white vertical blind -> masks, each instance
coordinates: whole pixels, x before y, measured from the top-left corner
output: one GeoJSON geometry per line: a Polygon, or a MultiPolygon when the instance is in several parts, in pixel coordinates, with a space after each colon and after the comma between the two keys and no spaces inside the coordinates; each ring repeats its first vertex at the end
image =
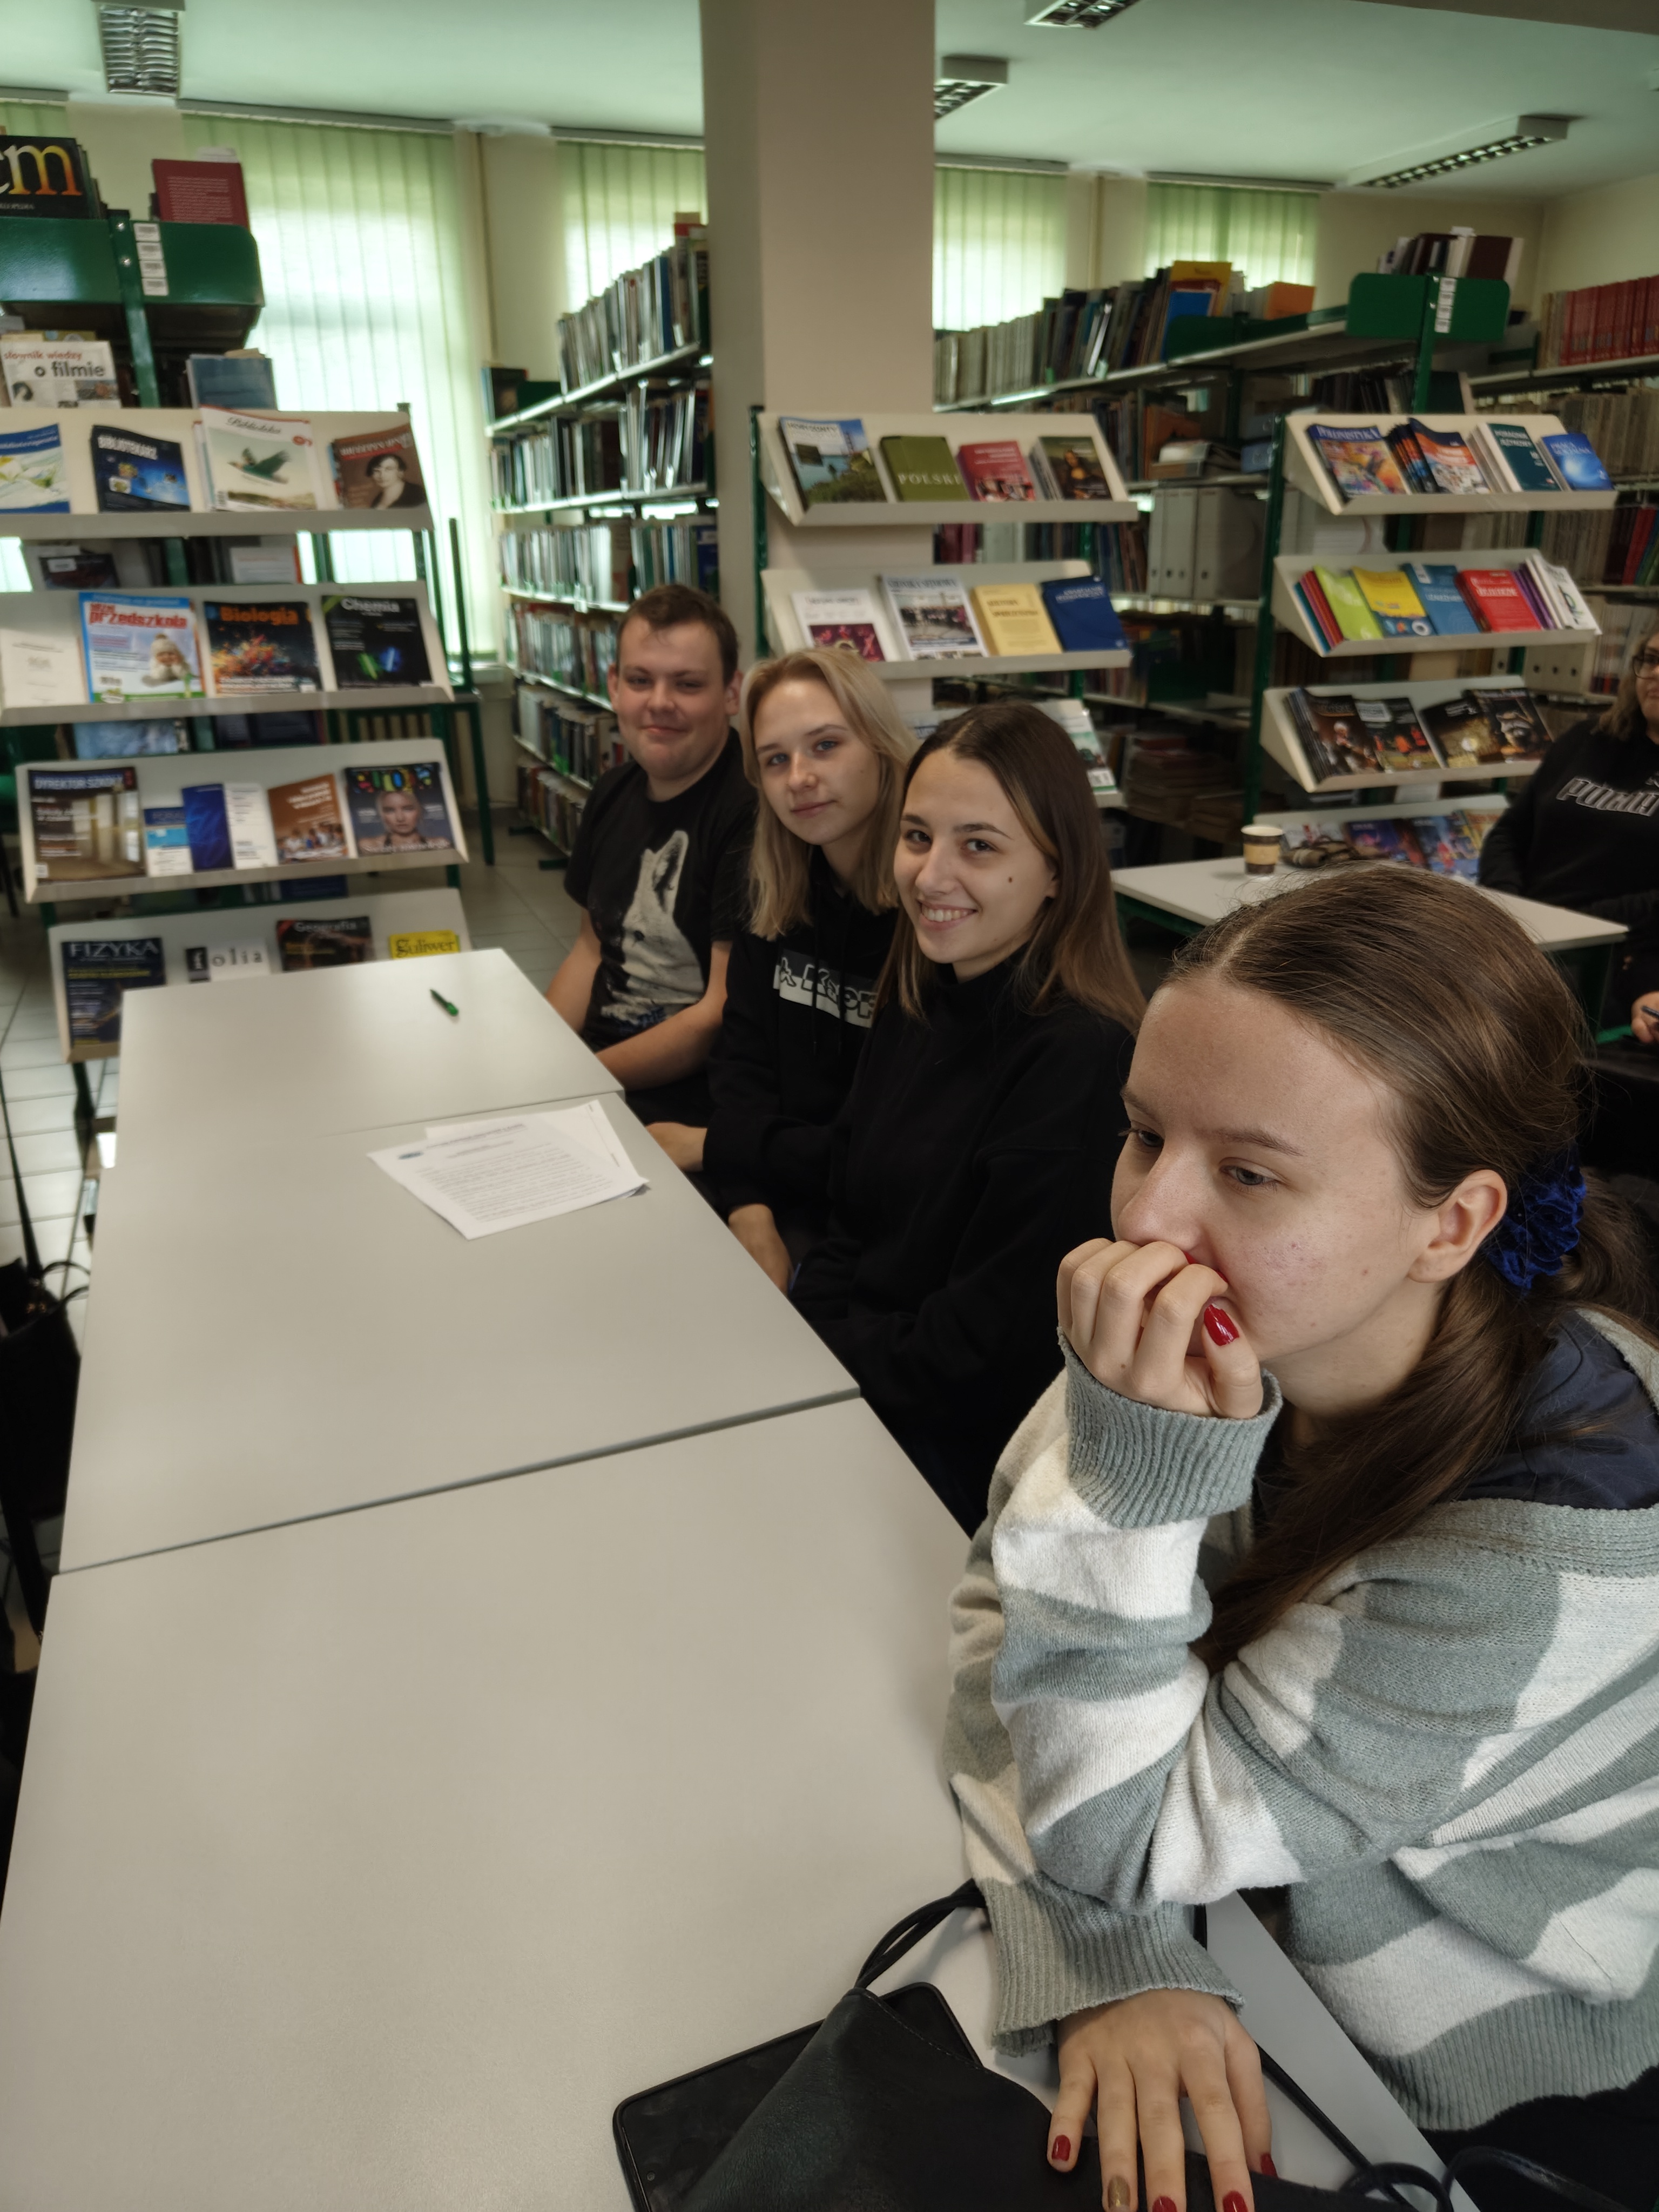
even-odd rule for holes
{"type": "Polygon", "coordinates": [[[939,167],[934,173],[933,324],[936,329],[969,329],[1031,312],[1063,288],[1066,260],[1066,179],[1060,174],[939,167]]]}
{"type": "Polygon", "coordinates": [[[1148,185],[1145,270],[1148,275],[1177,259],[1226,260],[1254,286],[1275,282],[1314,283],[1318,193],[1153,183],[1148,185]]]}
{"type": "MultiPolygon", "coordinates": [[[[278,404],[289,410],[387,410],[407,399],[441,538],[446,602],[448,599],[447,518],[460,519],[470,630],[475,651],[495,648],[501,603],[491,542],[479,368],[465,295],[453,140],[448,135],[186,115],[185,147],[234,143],[240,159],[266,302],[251,340],[272,357],[278,404]]],[[[389,581],[413,574],[411,539],[404,532],[339,532],[331,539],[336,571],[343,581],[389,581]]]]}
{"type": "Polygon", "coordinates": [[[572,311],[608,287],[618,274],[640,266],[672,243],[674,215],[703,211],[706,208],[704,159],[701,150],[564,140],[559,146],[560,191],[563,207],[566,300],[572,311]]]}

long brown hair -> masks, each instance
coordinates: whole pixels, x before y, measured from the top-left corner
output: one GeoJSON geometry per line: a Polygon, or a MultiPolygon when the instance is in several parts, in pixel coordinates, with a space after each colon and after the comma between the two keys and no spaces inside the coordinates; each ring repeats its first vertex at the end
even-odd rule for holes
{"type": "Polygon", "coordinates": [[[1632,645],[1626,666],[1603,728],[1606,734],[1622,739],[1649,735],[1648,725],[1637,693],[1638,662],[1639,656],[1659,639],[1659,616],[1649,624],[1646,635],[1632,645]]]}
{"type": "MultiPolygon", "coordinates": [[[[1036,1012],[1067,999],[1137,1030],[1146,1006],[1117,927],[1106,846],[1093,793],[1079,755],[1052,717],[1026,701],[1004,700],[969,709],[939,727],[913,757],[903,785],[906,793],[923,760],[946,751],[984,765],[997,780],[1028,835],[1054,866],[1057,883],[1021,956],[1016,980],[1028,1006],[1036,1012]]],[[[878,988],[878,1006],[895,995],[907,1013],[921,1018],[931,964],[921,952],[913,927],[897,928],[878,988]]]]}
{"type": "MultiPolygon", "coordinates": [[[[1575,1143],[1584,1097],[1589,1030],[1563,974],[1495,900],[1457,882],[1385,864],[1311,881],[1234,913],[1182,946],[1164,989],[1204,975],[1275,1000],[1381,1085],[1388,1128],[1411,1200],[1423,1208],[1442,1202],[1477,1168],[1496,1170],[1510,1191],[1575,1143]]],[[[1638,1244],[1622,1206],[1591,1185],[1585,1198],[1579,1242],[1554,1276],[1540,1276],[1521,1295],[1479,1255],[1446,1285],[1434,1334],[1420,1363],[1380,1406],[1323,1423],[1313,1444],[1282,1447],[1284,1480],[1265,1533],[1221,1591],[1200,1655],[1219,1668],[1358,1553],[1398,1535],[1516,1438],[1526,1377],[1565,1308],[1594,1305],[1643,1336],[1650,1301],[1638,1244]]]]}
{"type": "Polygon", "coordinates": [[[751,931],[761,938],[776,939],[810,918],[810,846],[792,833],[766,801],[758,766],[755,727],[760,708],[775,689],[791,681],[817,682],[830,692],[843,722],[877,758],[880,773],[879,794],[856,866],[846,888],[870,913],[890,909],[896,902],[892,866],[906,764],[915,748],[915,736],[896,711],[885,688],[856,654],[843,647],[815,647],[790,653],[757,665],[745,680],[739,723],[744,773],[762,795],[750,852],[751,931]]]}

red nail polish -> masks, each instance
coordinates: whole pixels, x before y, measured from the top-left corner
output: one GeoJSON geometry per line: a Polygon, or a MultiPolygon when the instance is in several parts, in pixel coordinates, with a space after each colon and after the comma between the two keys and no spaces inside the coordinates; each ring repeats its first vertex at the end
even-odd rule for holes
{"type": "Polygon", "coordinates": [[[1277,2179],[1277,2168],[1270,2154],[1263,2153],[1261,2162],[1261,2171],[1270,2178],[1277,2179]]]}
{"type": "Polygon", "coordinates": [[[1069,2138],[1062,2135],[1055,2136],[1051,2145],[1049,2154],[1051,2161],[1058,2165],[1064,2165],[1071,2157],[1071,2148],[1069,2138]]]}
{"type": "MultiPolygon", "coordinates": [[[[1213,1303],[1205,1306],[1202,1317],[1205,1328],[1212,1341],[1218,1346],[1225,1346],[1236,1341],[1239,1333],[1237,1326],[1224,1311],[1213,1303]]],[[[1232,2212],[1232,2208],[1229,2206],[1226,2212],[1232,2212]]]]}
{"type": "Polygon", "coordinates": [[[1152,2212],[1177,2212],[1173,2200],[1165,2195],[1156,2199],[1152,2209],[1152,2212]]]}
{"type": "Polygon", "coordinates": [[[1245,2199],[1239,2191],[1231,2191],[1224,2197],[1223,2203],[1223,2212],[1249,2212],[1245,2199]]]}

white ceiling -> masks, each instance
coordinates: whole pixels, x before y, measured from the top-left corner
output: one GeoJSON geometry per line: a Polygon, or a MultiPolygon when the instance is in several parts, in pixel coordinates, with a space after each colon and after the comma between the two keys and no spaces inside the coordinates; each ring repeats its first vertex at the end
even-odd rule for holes
{"type": "MultiPolygon", "coordinates": [[[[1524,112],[1575,117],[1570,138],[1435,184],[1432,191],[1547,198],[1659,169],[1659,0],[1620,0],[1655,25],[1648,33],[1453,12],[1418,0],[1145,0],[1097,32],[1054,32],[1027,27],[1021,0],[938,0],[937,49],[1006,58],[1011,82],[939,126],[939,150],[1042,159],[1132,173],[1151,170],[1351,180],[1500,134],[1524,112]]],[[[183,21],[186,97],[451,118],[514,115],[555,124],[692,135],[702,129],[697,0],[191,0],[183,21]]],[[[0,0],[0,71],[7,82],[102,90],[94,10],[88,0],[0,0]]]]}

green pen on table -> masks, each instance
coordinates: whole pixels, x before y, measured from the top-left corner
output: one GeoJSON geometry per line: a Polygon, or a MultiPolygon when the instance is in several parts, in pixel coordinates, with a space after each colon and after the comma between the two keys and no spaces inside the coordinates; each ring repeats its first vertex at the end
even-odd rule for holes
{"type": "Polygon", "coordinates": [[[458,1006],[448,1000],[434,988],[430,990],[430,997],[451,1017],[459,1018],[459,1010],[458,1006]]]}

